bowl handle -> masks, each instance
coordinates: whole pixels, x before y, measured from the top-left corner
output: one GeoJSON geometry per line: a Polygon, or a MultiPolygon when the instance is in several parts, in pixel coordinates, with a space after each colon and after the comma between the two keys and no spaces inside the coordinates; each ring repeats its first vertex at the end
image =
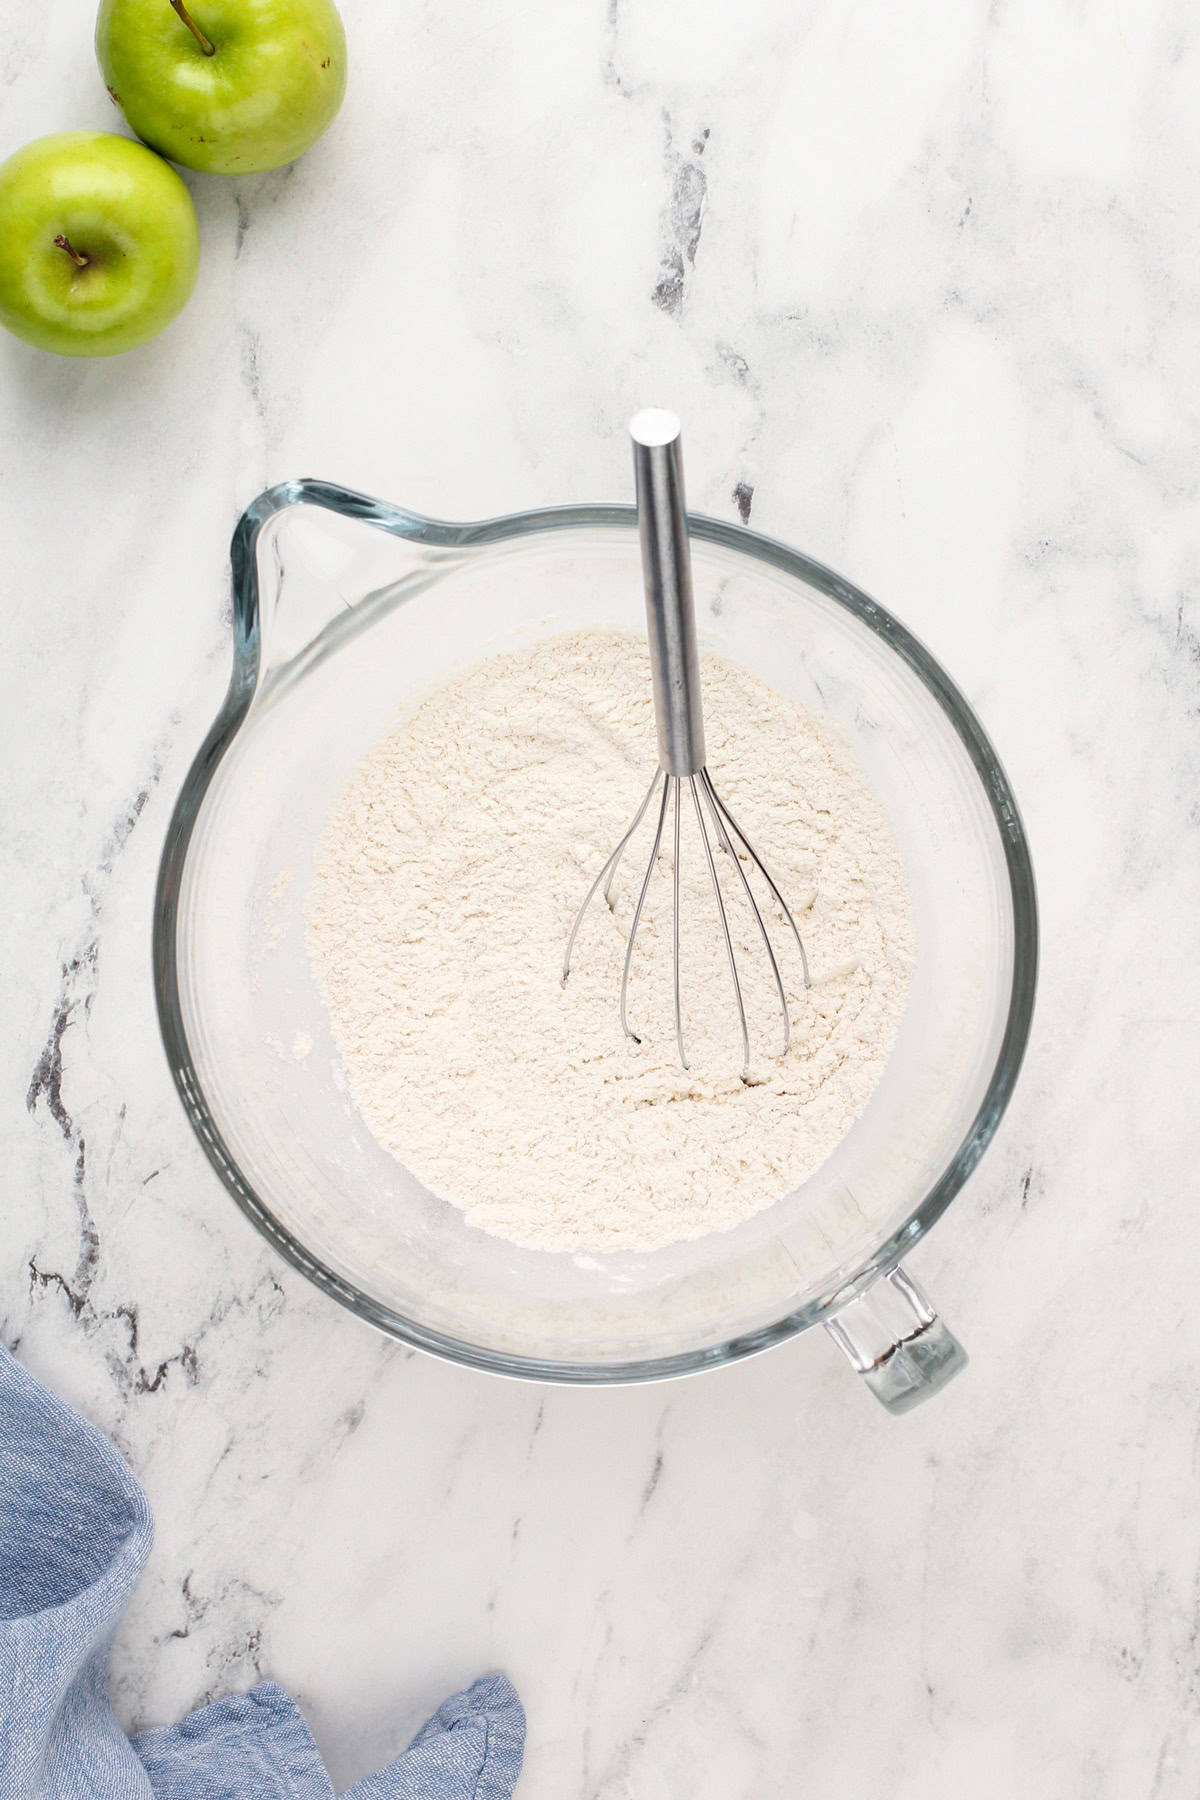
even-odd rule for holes
{"type": "Polygon", "coordinates": [[[937,1315],[923,1291],[899,1264],[846,1304],[825,1327],[876,1397],[891,1413],[902,1414],[942,1389],[968,1363],[967,1353],[937,1315]]]}

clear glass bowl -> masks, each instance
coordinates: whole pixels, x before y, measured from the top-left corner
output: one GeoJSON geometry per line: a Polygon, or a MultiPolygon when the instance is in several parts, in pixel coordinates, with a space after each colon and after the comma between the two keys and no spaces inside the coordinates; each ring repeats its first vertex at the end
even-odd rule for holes
{"type": "Polygon", "coordinates": [[[349,1097],[305,951],[303,908],[325,819],[359,760],[409,699],[496,650],[579,626],[645,628],[635,516],[629,507],[574,507],[451,526],[312,480],[272,488],[247,510],[233,538],[234,662],[228,697],[186,779],[167,834],[156,897],[154,964],[161,1028],[180,1096],[210,1160],[243,1210],[288,1260],[348,1308],[400,1339],[475,1367],[545,1379],[599,1383],[673,1375],[727,1362],[824,1322],[885,1403],[900,1411],[953,1375],[964,1354],[898,1263],[957,1194],[994,1133],[1013,1088],[1029,1029],[1036,977],[1036,902],[1027,842],[1006,777],[977,719],[929,653],[885,610],[831,571],[760,535],[697,516],[690,519],[700,639],[846,727],[890,817],[909,877],[918,948],[910,995],[884,1076],[863,1115],[826,1163],[798,1189],[733,1230],[647,1254],[573,1255],[523,1250],[471,1227],[375,1142],[349,1097]]]}

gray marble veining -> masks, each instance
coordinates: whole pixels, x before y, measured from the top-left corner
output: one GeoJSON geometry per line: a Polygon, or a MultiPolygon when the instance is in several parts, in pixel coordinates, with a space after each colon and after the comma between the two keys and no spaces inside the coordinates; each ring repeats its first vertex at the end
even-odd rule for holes
{"type": "MultiPolygon", "coordinates": [[[[342,1783],[386,1758],[446,1691],[498,1663],[517,1681],[531,1718],[522,1800],[726,1800],[737,1795],[952,1800],[1192,1800],[1200,1783],[1200,1280],[1197,907],[1200,902],[1200,224],[1200,30],[1183,1],[934,0],[918,9],[830,1],[597,0],[344,6],[353,61],[348,105],[327,140],[293,169],[235,184],[194,179],[205,257],[195,303],[145,351],[89,366],[2,342],[4,595],[0,1098],[7,1170],[0,1336],[119,1443],[153,1499],[158,1544],[116,1648],[116,1699],[128,1723],[158,1721],[267,1672],[295,1689],[342,1783]],[[1026,1074],[997,1144],[915,1264],[974,1356],[966,1377],[905,1421],[886,1418],[817,1339],[685,1384],[621,1392],[540,1391],[448,1368],[387,1343],[308,1290],[243,1223],[190,1138],[159,1052],[147,966],[151,885],[170,802],[223,690],[228,655],[227,540],[242,505],[271,480],[317,473],[449,518],[627,493],[626,414],[654,398],[687,418],[691,503],[799,545],[872,589],[929,643],[977,705],[1021,795],[1038,863],[1046,936],[1041,1006],[1026,1074]]],[[[91,6],[14,0],[0,47],[0,152],[58,127],[115,123],[90,57],[91,6]]]]}

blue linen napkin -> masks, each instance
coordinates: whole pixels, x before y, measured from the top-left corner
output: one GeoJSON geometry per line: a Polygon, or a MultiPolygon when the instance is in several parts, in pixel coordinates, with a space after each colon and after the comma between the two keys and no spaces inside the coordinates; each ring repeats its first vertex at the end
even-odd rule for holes
{"type": "MultiPolygon", "coordinates": [[[[149,1553],[153,1527],[146,1498],[115,1451],[93,1428],[42,1387],[0,1345],[0,1792],[6,1800],[332,1800],[334,1789],[298,1707],[272,1682],[218,1701],[175,1725],[125,1736],[107,1697],[107,1668],[114,1629],[149,1553]]],[[[524,1716],[519,1699],[504,1675],[492,1674],[444,1703],[395,1762],[349,1789],[348,1800],[510,1800],[523,1760],[524,1716]]]]}

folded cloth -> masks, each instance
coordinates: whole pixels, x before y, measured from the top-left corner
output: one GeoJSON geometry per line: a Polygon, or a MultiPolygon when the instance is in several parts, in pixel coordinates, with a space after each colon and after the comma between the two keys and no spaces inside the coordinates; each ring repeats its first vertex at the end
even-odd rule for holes
{"type": "MultiPolygon", "coordinates": [[[[115,1626],[148,1556],[153,1528],[146,1498],[115,1451],[100,1434],[41,1386],[0,1346],[0,1792],[6,1800],[332,1800],[335,1791],[299,1709],[282,1689],[269,1682],[206,1707],[173,1726],[147,1730],[130,1739],[120,1728],[107,1697],[107,1666],[115,1626]]],[[[395,1762],[349,1789],[350,1800],[510,1800],[521,1768],[525,1714],[507,1678],[493,1673],[444,1703],[395,1762]]]]}

